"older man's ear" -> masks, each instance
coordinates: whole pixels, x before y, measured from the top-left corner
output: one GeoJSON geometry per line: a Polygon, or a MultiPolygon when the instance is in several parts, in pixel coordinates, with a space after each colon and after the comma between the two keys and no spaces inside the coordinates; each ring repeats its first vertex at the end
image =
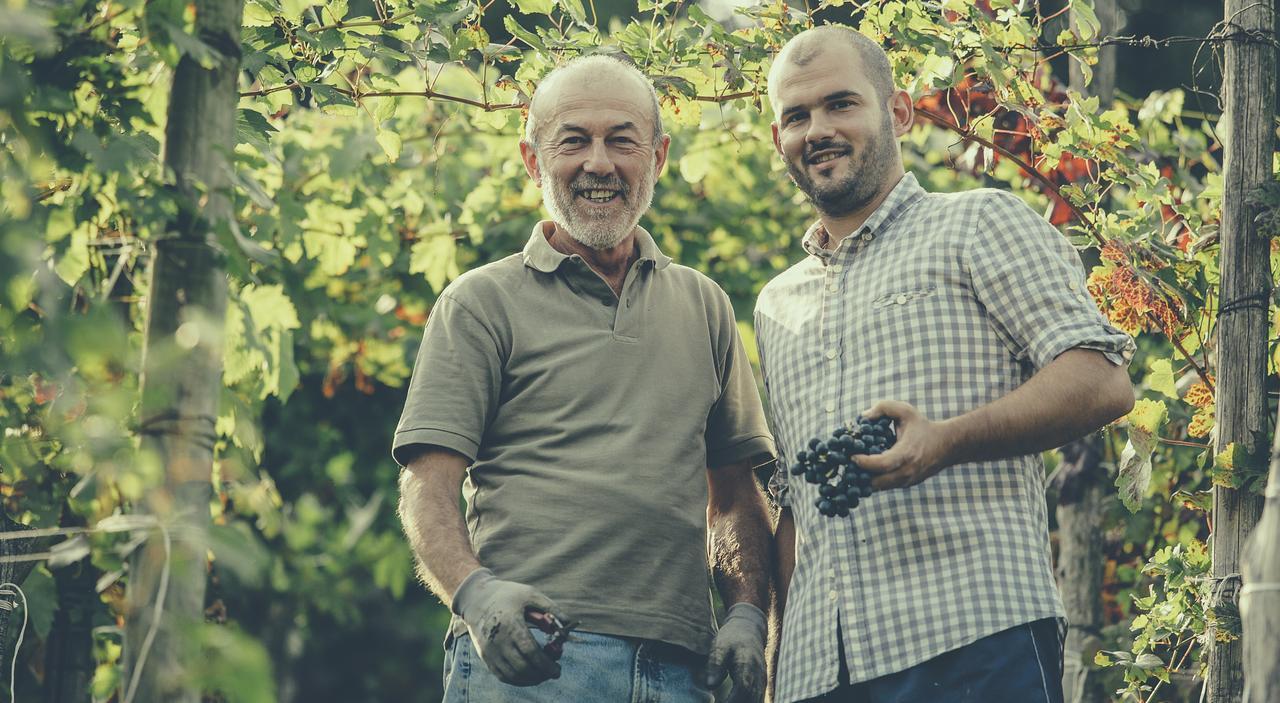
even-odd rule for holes
{"type": "Polygon", "coordinates": [[[655,169],[654,173],[659,177],[663,174],[663,170],[666,163],[671,139],[670,135],[664,133],[660,138],[655,150],[655,169]]]}
{"type": "Polygon", "coordinates": [[[525,140],[520,140],[519,146],[523,163],[529,176],[534,182],[536,186],[541,187],[541,179],[539,170],[536,150],[532,144],[525,140]]]}

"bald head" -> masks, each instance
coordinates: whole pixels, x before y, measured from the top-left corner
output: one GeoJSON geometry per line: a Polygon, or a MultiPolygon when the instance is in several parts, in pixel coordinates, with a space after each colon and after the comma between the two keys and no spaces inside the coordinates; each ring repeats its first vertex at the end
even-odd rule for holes
{"type": "Polygon", "coordinates": [[[779,76],[785,67],[792,66],[805,67],[829,48],[835,46],[846,46],[852,48],[860,60],[862,71],[876,91],[878,99],[883,103],[894,90],[892,70],[886,53],[879,44],[852,28],[841,25],[825,25],[803,31],[789,40],[776,57],[771,67],[768,78],[768,91],[776,112],[776,106],[779,76]]]}
{"type": "Polygon", "coordinates": [[[656,91],[648,80],[627,57],[604,54],[595,54],[578,57],[552,70],[539,83],[532,98],[525,131],[525,140],[537,148],[543,127],[559,96],[567,86],[582,87],[595,85],[616,87],[622,85],[633,85],[635,98],[638,104],[648,103],[648,110],[652,116],[652,133],[655,144],[664,134],[656,91]]]}

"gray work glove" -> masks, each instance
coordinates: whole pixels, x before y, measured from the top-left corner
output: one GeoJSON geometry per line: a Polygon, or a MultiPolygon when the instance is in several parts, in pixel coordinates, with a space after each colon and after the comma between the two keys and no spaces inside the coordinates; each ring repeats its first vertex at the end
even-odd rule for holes
{"type": "Polygon", "coordinates": [[[731,674],[734,684],[728,700],[734,703],[745,702],[757,702],[763,699],[766,677],[764,653],[767,626],[765,614],[758,607],[741,601],[731,607],[713,642],[707,665],[706,685],[713,689],[719,686],[727,674],[731,674]]]}
{"type": "Polygon", "coordinates": [[[481,657],[491,672],[505,683],[518,686],[532,686],[560,676],[560,665],[545,652],[530,633],[526,610],[543,611],[561,617],[557,605],[543,594],[528,585],[497,579],[488,568],[477,568],[462,581],[453,598],[453,611],[462,618],[481,657]]]}

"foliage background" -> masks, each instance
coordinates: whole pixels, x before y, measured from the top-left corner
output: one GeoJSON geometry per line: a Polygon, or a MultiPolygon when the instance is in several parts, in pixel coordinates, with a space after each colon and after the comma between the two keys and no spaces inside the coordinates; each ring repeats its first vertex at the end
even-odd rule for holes
{"type": "MultiPolygon", "coordinates": [[[[218,442],[216,525],[207,628],[191,673],[217,700],[436,700],[447,611],[414,580],[411,557],[394,514],[396,469],[388,450],[423,323],[440,289],[461,272],[519,249],[539,215],[539,192],[528,183],[516,153],[521,111],[464,104],[518,105],[554,58],[613,43],[632,55],[661,88],[673,152],[646,224],[673,258],[707,272],[730,293],[750,347],[750,312],[760,286],[800,256],[797,239],[813,216],[771,149],[760,73],[771,50],[809,22],[846,20],[888,40],[900,81],[948,126],[924,119],[905,141],[905,163],[931,191],[993,185],[1017,192],[1080,244],[1103,310],[1140,338],[1131,374],[1143,401],[1129,421],[1107,432],[1107,457],[1123,470],[1105,522],[1107,644],[1097,664],[1117,698],[1171,700],[1193,697],[1206,619],[1201,578],[1207,569],[1205,500],[1212,481],[1244,486],[1258,481],[1204,448],[1212,423],[1211,374],[1220,172],[1214,43],[1121,49],[1117,103],[1097,105],[1065,92],[1066,62],[1092,60],[1092,51],[1001,50],[1016,45],[1089,43],[1090,27],[1069,28],[1059,12],[1089,3],[829,2],[810,8],[768,2],[715,18],[715,3],[531,0],[485,4],[397,0],[251,0],[246,4],[235,184],[236,219],[218,233],[233,284],[218,442]],[[1035,166],[1053,188],[1030,179],[1014,158],[1035,166]],[[1138,458],[1120,461],[1129,442],[1138,458]]],[[[163,235],[176,210],[160,160],[169,78],[182,55],[213,62],[217,53],[188,32],[193,7],[177,0],[51,3],[7,1],[0,9],[0,442],[0,499],[7,517],[35,527],[91,526],[130,507],[160,477],[160,468],[137,460],[133,428],[150,242],[163,235]]],[[[126,557],[146,535],[96,532],[43,541],[53,556],[25,577],[32,626],[18,657],[18,691],[45,687],[68,655],[52,645],[74,604],[92,619],[93,699],[116,697],[126,557]]],[[[1206,37],[1222,17],[1191,3],[1129,2],[1137,33],[1206,37]]]]}

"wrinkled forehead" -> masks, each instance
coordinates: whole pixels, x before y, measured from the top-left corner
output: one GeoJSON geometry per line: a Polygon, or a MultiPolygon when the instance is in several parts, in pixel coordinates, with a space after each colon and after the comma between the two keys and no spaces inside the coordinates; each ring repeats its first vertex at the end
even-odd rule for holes
{"type": "Polygon", "coordinates": [[[534,99],[533,108],[541,125],[550,133],[568,124],[580,126],[615,125],[627,122],[645,134],[653,130],[652,95],[637,77],[611,71],[604,75],[575,71],[558,77],[553,84],[538,92],[534,99]]]}

